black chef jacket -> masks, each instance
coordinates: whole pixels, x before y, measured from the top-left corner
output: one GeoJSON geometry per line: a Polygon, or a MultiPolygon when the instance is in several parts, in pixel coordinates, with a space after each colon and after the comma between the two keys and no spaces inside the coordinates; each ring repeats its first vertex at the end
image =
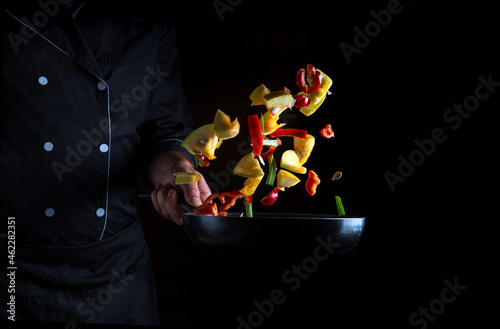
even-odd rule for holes
{"type": "Polygon", "coordinates": [[[87,3],[78,11],[65,5],[63,1],[39,1],[28,7],[2,9],[3,39],[3,74],[2,107],[0,115],[0,217],[3,223],[0,232],[7,231],[7,218],[15,216],[17,281],[16,292],[18,317],[55,321],[155,323],[155,314],[146,308],[156,309],[153,284],[146,244],[139,224],[135,205],[137,173],[145,168],[160,153],[170,150],[185,152],[180,144],[192,127],[192,120],[181,86],[174,27],[167,20],[155,18],[154,12],[136,13],[109,10],[94,2],[87,3]],[[29,314],[29,308],[39,308],[38,314],[29,314]],[[89,297],[94,299],[98,305],[89,305],[89,297]]]}

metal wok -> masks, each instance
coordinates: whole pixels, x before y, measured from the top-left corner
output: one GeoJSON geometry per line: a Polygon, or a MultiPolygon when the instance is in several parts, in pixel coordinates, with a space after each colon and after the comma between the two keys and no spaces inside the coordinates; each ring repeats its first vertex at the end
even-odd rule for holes
{"type": "Polygon", "coordinates": [[[287,214],[265,213],[255,213],[253,217],[240,217],[241,213],[228,213],[226,217],[218,216],[200,216],[190,212],[184,212],[183,217],[185,231],[190,240],[199,246],[208,248],[228,250],[255,249],[274,247],[299,247],[312,246],[322,243],[326,243],[333,247],[336,253],[344,252],[354,247],[360,240],[365,224],[365,217],[333,217],[329,215],[287,214]]]}

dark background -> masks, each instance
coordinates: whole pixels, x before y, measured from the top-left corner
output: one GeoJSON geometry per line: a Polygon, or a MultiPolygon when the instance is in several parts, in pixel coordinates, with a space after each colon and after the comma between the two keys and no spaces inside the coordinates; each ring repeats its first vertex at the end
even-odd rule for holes
{"type": "MultiPolygon", "coordinates": [[[[314,115],[306,117],[299,113],[287,126],[305,128],[317,137],[317,144],[306,168],[315,170],[323,181],[314,197],[306,195],[303,182],[281,195],[273,208],[275,212],[336,213],[334,195],[342,196],[347,214],[367,217],[365,232],[359,246],[349,254],[330,257],[294,292],[287,291],[286,299],[260,327],[267,328],[305,327],[310,328],[359,328],[366,325],[388,328],[413,328],[408,321],[411,314],[440,296],[445,279],[468,287],[432,322],[428,322],[428,328],[452,328],[460,324],[479,326],[492,319],[498,283],[493,265],[498,259],[494,252],[498,214],[493,208],[497,201],[497,127],[498,91],[494,92],[455,131],[442,119],[445,111],[474,93],[480,75],[500,82],[498,41],[499,23],[492,2],[465,2],[401,1],[402,11],[393,17],[348,64],[339,46],[342,41],[354,45],[355,26],[363,30],[367,23],[374,20],[370,12],[387,9],[388,1],[243,1],[224,13],[222,22],[210,0],[170,4],[162,9],[176,21],[185,88],[197,125],[209,124],[219,108],[243,124],[239,137],[223,143],[210,167],[200,169],[212,186],[217,186],[217,177],[228,175],[227,163],[243,156],[236,150],[246,135],[246,116],[264,111],[265,107],[250,107],[249,93],[262,82],[272,90],[279,90],[285,85],[297,93],[294,79],[296,71],[311,63],[333,78],[332,94],[314,115]],[[442,128],[448,136],[404,182],[396,184],[392,193],[383,175],[387,171],[398,174],[399,155],[405,158],[417,148],[413,140],[428,139],[435,128],[442,128]],[[336,135],[332,140],[323,139],[316,133],[327,123],[331,123],[336,135]],[[333,182],[329,179],[337,169],[345,174],[339,182],[333,182]]],[[[281,274],[311,254],[312,250],[263,250],[249,253],[217,252],[196,247],[186,238],[183,229],[156,216],[148,200],[140,200],[141,213],[155,268],[162,325],[166,327],[185,326],[237,328],[237,316],[247,319],[248,314],[256,309],[252,302],[267,299],[273,289],[286,289],[281,279],[281,274]]],[[[219,188],[225,191],[240,186],[244,179],[231,175],[231,184],[219,188]]],[[[269,192],[261,186],[259,194],[269,192]]]]}

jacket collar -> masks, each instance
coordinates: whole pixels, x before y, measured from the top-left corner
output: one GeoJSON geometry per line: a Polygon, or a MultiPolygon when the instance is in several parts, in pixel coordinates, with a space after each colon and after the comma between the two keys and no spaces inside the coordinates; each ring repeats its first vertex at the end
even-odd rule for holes
{"type": "Polygon", "coordinates": [[[13,7],[5,9],[8,14],[25,26],[21,31],[28,31],[30,38],[36,37],[34,32],[42,37],[48,42],[70,57],[76,62],[98,77],[103,78],[102,73],[97,62],[96,57],[106,52],[144,29],[144,20],[138,18],[129,21],[129,25],[121,26],[127,22],[122,22],[117,19],[111,19],[102,27],[105,29],[99,38],[106,38],[106,40],[99,49],[94,49],[95,54],[90,49],[84,36],[72,16],[71,13],[65,5],[59,5],[52,8],[48,7],[44,8],[37,3],[33,3],[31,6],[13,7]]]}

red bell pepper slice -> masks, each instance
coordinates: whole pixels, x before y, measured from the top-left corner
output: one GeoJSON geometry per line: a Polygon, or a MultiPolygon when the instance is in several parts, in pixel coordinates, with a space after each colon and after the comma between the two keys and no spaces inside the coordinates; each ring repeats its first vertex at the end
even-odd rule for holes
{"type": "Polygon", "coordinates": [[[256,155],[260,155],[262,150],[263,142],[263,137],[262,128],[259,116],[257,114],[253,114],[255,115],[248,116],[248,125],[252,143],[253,153],[256,155]]]}
{"type": "Polygon", "coordinates": [[[310,194],[311,196],[315,195],[317,186],[319,185],[321,181],[319,178],[319,177],[314,171],[310,170],[309,170],[308,174],[308,178],[306,182],[306,189],[309,195],[310,194]]]}
{"type": "Polygon", "coordinates": [[[304,130],[291,128],[289,129],[280,128],[280,129],[275,130],[273,133],[269,134],[269,137],[273,137],[271,138],[278,137],[286,136],[291,137],[297,137],[302,139],[306,139],[307,131],[304,130]]]}
{"type": "Polygon", "coordinates": [[[215,216],[219,215],[222,216],[226,216],[227,210],[235,204],[237,199],[242,198],[247,198],[246,202],[248,201],[248,197],[245,195],[239,192],[239,189],[227,192],[214,193],[207,198],[203,203],[203,204],[193,210],[196,215],[211,215],[215,216]],[[214,201],[215,197],[219,199],[221,203],[220,212],[217,211],[217,205],[214,201]]]}
{"type": "Polygon", "coordinates": [[[307,68],[307,85],[306,82],[306,69],[301,69],[297,72],[296,79],[296,85],[303,91],[309,94],[316,92],[320,88],[322,79],[322,75],[320,71],[316,71],[315,67],[308,63],[307,68]]]}
{"type": "Polygon", "coordinates": [[[193,211],[196,215],[205,216],[210,215],[214,216],[218,216],[217,204],[209,202],[210,203],[204,203],[196,208],[193,209],[193,211]]]}
{"type": "Polygon", "coordinates": [[[262,153],[261,155],[263,159],[267,158],[275,151],[276,147],[274,146],[269,146],[269,147],[266,152],[262,153]]]}
{"type": "Polygon", "coordinates": [[[327,124],[324,128],[320,130],[320,134],[324,137],[326,138],[330,138],[334,137],[334,133],[330,124],[327,124]]]}
{"type": "Polygon", "coordinates": [[[262,199],[261,202],[264,205],[269,206],[273,204],[274,204],[278,197],[278,193],[280,190],[278,186],[271,191],[271,193],[262,199]]]}
{"type": "Polygon", "coordinates": [[[301,95],[297,95],[294,99],[295,99],[295,103],[294,107],[298,108],[302,108],[308,106],[310,103],[311,102],[309,98],[306,96],[302,94],[301,95]]]}

